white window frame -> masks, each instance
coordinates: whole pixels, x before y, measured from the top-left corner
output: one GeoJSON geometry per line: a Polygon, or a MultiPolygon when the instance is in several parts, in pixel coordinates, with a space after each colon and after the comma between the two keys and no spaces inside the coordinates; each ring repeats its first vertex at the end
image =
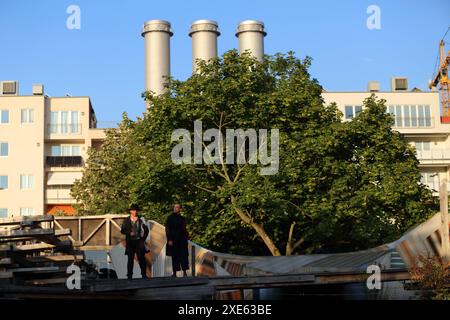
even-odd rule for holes
{"type": "Polygon", "coordinates": [[[431,151],[431,142],[429,141],[415,141],[415,143],[414,145],[417,151],[427,151],[431,151]],[[428,148],[429,149],[425,150],[424,146],[427,145],[428,145],[428,148]]]}
{"type": "Polygon", "coordinates": [[[21,207],[20,210],[20,216],[30,216],[35,215],[35,211],[33,207],[21,207]]]}
{"type": "Polygon", "coordinates": [[[363,111],[363,106],[361,105],[345,105],[344,108],[344,119],[348,121],[349,120],[353,120],[357,115],[363,111]],[[351,117],[349,118],[347,118],[346,112],[347,108],[351,108],[351,117]],[[357,112],[356,110],[358,106],[361,110],[357,112]]]}
{"type": "Polygon", "coordinates": [[[34,109],[32,108],[23,108],[25,109],[21,109],[20,114],[21,120],[21,124],[23,125],[34,124],[35,122],[35,116],[34,109]],[[25,116],[24,118],[24,114],[25,112],[25,116]],[[31,119],[32,121],[29,120],[31,119]]]}
{"type": "Polygon", "coordinates": [[[9,109],[0,109],[0,125],[6,125],[10,124],[10,113],[9,109]],[[6,111],[8,114],[8,121],[6,122],[2,122],[2,113],[6,111]]]}
{"type": "Polygon", "coordinates": [[[80,126],[81,122],[80,111],[76,110],[52,110],[50,113],[50,133],[57,134],[81,134],[81,130],[80,126]],[[62,114],[67,112],[67,122],[63,123],[62,120],[63,119],[62,114]],[[57,122],[55,124],[52,120],[52,114],[56,113],[57,122]],[[72,122],[74,113],[77,113],[77,119],[76,124],[72,122]],[[56,130],[52,128],[56,125],[56,130]],[[64,125],[65,130],[62,129],[64,125]],[[68,130],[63,133],[66,129],[68,130]]]}
{"type": "Polygon", "coordinates": [[[0,214],[0,218],[4,218],[8,217],[9,212],[8,208],[2,208],[4,207],[0,208],[0,213],[3,211],[4,213],[6,210],[6,214],[7,215],[3,216],[0,214]]]}
{"type": "Polygon", "coordinates": [[[9,176],[6,174],[0,174],[0,177],[6,177],[6,180],[7,184],[6,188],[1,189],[1,185],[0,187],[0,191],[4,190],[8,190],[9,188],[9,176]]]}
{"type": "Polygon", "coordinates": [[[59,147],[60,152],[59,155],[54,155],[52,149],[52,156],[81,156],[81,145],[75,144],[59,144],[57,145],[52,145],[51,149],[52,148],[53,149],[53,147],[59,147]],[[63,154],[63,150],[64,148],[68,148],[69,152],[68,154],[63,154]],[[79,154],[74,154],[74,149],[77,148],[79,149],[79,154]]]}
{"type": "Polygon", "coordinates": [[[20,190],[30,190],[34,188],[34,175],[30,174],[21,174],[20,177],[20,190]],[[22,180],[23,178],[25,182],[24,185],[22,182],[24,181],[22,180]]]}
{"type": "Polygon", "coordinates": [[[7,146],[7,155],[1,155],[0,153],[0,158],[5,158],[9,157],[9,143],[5,141],[0,141],[0,151],[1,149],[1,144],[6,144],[7,146]]]}

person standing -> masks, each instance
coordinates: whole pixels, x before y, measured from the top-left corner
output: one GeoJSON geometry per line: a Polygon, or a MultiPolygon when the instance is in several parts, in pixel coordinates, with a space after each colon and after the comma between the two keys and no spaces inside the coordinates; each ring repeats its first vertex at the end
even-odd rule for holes
{"type": "Polygon", "coordinates": [[[173,272],[172,277],[176,277],[177,271],[183,270],[183,276],[187,276],[186,272],[189,268],[189,263],[188,242],[189,236],[186,227],[186,219],[181,216],[182,206],[178,203],[173,206],[173,212],[168,218],[165,225],[166,229],[167,245],[167,254],[172,256],[172,268],[173,272]]]}
{"type": "Polygon", "coordinates": [[[133,276],[134,259],[135,255],[137,256],[141,272],[142,278],[146,279],[147,277],[146,273],[145,250],[145,241],[149,233],[149,229],[144,222],[142,218],[138,214],[139,208],[136,204],[129,207],[130,216],[125,219],[121,227],[121,233],[126,236],[126,249],[124,254],[128,256],[127,269],[127,277],[130,281],[133,276]]]}

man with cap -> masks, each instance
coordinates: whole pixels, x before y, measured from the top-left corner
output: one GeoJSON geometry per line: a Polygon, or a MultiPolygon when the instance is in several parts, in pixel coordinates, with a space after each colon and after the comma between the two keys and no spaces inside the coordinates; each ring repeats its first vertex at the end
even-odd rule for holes
{"type": "Polygon", "coordinates": [[[149,230],[142,218],[138,216],[139,207],[134,204],[129,207],[130,216],[125,219],[121,227],[121,233],[126,236],[126,248],[125,253],[128,257],[127,270],[127,277],[130,281],[133,276],[134,258],[136,254],[138,259],[138,260],[141,271],[142,278],[147,279],[146,273],[145,250],[145,241],[148,235],[149,230]]]}

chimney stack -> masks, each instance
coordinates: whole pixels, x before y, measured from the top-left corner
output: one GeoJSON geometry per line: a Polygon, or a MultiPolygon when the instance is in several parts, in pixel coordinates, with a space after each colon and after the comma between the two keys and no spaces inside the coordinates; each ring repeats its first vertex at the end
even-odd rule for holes
{"type": "Polygon", "coordinates": [[[170,38],[173,34],[170,22],[163,20],[149,20],[144,23],[142,34],[145,42],[145,90],[154,92],[157,96],[165,92],[164,84],[166,81],[166,77],[170,76],[170,38]]]}
{"type": "Polygon", "coordinates": [[[192,39],[192,69],[193,73],[198,73],[197,59],[200,59],[206,61],[217,57],[217,38],[220,34],[217,22],[212,20],[197,20],[191,24],[189,35],[192,39]]]}
{"type": "Polygon", "coordinates": [[[236,32],[236,36],[239,40],[239,52],[241,55],[244,51],[249,50],[252,55],[259,61],[263,61],[264,49],[264,38],[267,34],[264,30],[264,23],[260,21],[254,20],[246,20],[239,23],[236,32]]]}

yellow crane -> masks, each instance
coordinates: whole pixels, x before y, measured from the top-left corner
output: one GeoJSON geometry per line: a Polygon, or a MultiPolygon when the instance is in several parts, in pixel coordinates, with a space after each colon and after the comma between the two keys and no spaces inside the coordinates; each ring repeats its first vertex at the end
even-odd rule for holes
{"type": "MultiPolygon", "coordinates": [[[[450,90],[449,71],[450,59],[450,51],[447,52],[447,56],[445,53],[445,40],[444,42],[445,34],[444,37],[440,42],[439,49],[439,65],[437,73],[434,76],[433,80],[430,81],[429,86],[430,89],[439,86],[440,95],[442,108],[442,116],[441,121],[444,123],[450,123],[450,98],[449,94],[450,90]]],[[[446,33],[447,35],[448,29],[446,33]]]]}

